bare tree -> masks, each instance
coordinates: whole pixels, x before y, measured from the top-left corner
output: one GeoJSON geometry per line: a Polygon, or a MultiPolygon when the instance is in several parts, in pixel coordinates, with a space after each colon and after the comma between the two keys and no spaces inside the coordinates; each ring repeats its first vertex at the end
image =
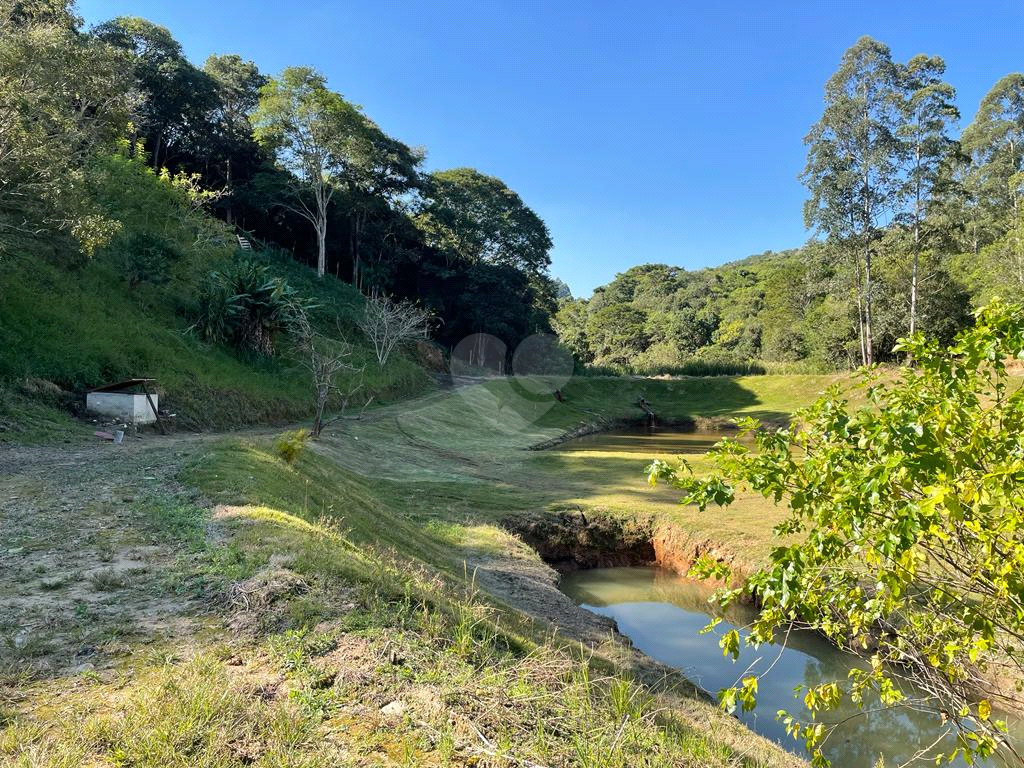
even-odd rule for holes
{"type": "MultiPolygon", "coordinates": [[[[331,395],[339,395],[342,405],[342,415],[346,411],[350,400],[363,386],[362,374],[363,368],[357,366],[351,361],[352,345],[342,337],[335,339],[320,333],[313,328],[306,311],[301,308],[294,308],[293,329],[301,362],[311,372],[314,395],[314,422],[310,432],[313,437],[319,437],[325,426],[332,422],[324,420],[324,412],[331,395]]],[[[370,403],[371,398],[364,403],[364,408],[370,403]]]]}
{"type": "Polygon", "coordinates": [[[408,301],[397,301],[384,295],[374,295],[367,298],[363,315],[358,322],[359,327],[372,343],[380,366],[384,366],[395,348],[418,339],[427,339],[433,318],[430,312],[408,301]]]}

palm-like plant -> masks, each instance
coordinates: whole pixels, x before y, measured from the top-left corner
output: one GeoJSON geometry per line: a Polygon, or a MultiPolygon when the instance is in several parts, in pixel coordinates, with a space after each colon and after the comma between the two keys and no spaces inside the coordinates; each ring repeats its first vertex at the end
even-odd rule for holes
{"type": "Polygon", "coordinates": [[[267,267],[243,259],[224,271],[211,273],[200,297],[199,317],[193,327],[203,338],[216,343],[228,343],[240,351],[247,351],[266,356],[273,356],[275,338],[291,326],[295,308],[303,304],[296,291],[282,278],[273,276],[267,267]]]}

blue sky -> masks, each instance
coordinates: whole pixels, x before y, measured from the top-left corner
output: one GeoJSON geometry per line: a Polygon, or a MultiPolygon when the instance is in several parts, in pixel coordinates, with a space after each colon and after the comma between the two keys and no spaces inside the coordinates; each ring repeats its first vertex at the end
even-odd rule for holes
{"type": "Polygon", "coordinates": [[[806,193],[797,179],[806,158],[802,138],[821,113],[824,82],[837,67],[842,52],[864,33],[888,43],[900,61],[922,52],[944,56],[966,125],[984,94],[1002,75],[1024,68],[1020,2],[964,2],[901,0],[831,3],[535,2],[526,0],[285,2],[226,0],[79,0],[79,11],[90,25],[118,15],[139,15],[168,27],[198,65],[211,53],[238,53],[272,75],[288,65],[312,65],[326,74],[332,87],[362,107],[384,130],[410,144],[427,148],[429,169],[470,166],[503,179],[548,223],[554,242],[552,272],[583,297],[634,264],[659,261],[695,270],[763,251],[799,246],[807,239],[800,210],[806,193]]]}

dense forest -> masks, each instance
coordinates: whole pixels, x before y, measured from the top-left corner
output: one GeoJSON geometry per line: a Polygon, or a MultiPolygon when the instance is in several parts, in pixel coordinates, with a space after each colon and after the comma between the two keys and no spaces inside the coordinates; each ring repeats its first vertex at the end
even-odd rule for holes
{"type": "Polygon", "coordinates": [[[179,311],[191,321],[216,293],[211,283],[245,282],[244,252],[230,266],[214,257],[235,250],[238,237],[353,285],[359,292],[414,300],[435,315],[434,336],[449,347],[470,333],[494,333],[513,349],[523,337],[553,328],[583,366],[644,373],[672,372],[699,360],[728,367],[756,360],[835,369],[892,359],[895,340],[917,330],[946,340],[967,323],[972,309],[994,296],[1024,289],[1024,74],[1009,74],[993,85],[972,122],[957,135],[959,116],[941,58],[920,56],[901,64],[883,44],[865,37],[848,50],[826,87],[824,113],[805,138],[809,156],[802,178],[810,193],[803,216],[814,237],[806,246],[694,272],[660,264],[633,267],[586,299],[575,299],[549,274],[551,237],[542,219],[499,179],[468,167],[426,172],[425,152],[386,134],[362,109],[331,89],[320,73],[299,65],[270,76],[238,54],[213,55],[197,68],[168,30],[141,18],[121,17],[87,29],[64,0],[6,0],[0,18],[0,254],[48,260],[72,271],[97,260],[116,264],[129,287],[177,279],[186,262],[201,289],[179,311]]]}
{"type": "Polygon", "coordinates": [[[289,67],[273,78],[239,55],[211,55],[200,68],[190,62],[169,30],[141,18],[120,17],[88,29],[65,0],[4,0],[0,12],[0,249],[4,255],[47,259],[73,270],[98,261],[118,264],[129,287],[177,279],[184,260],[197,270],[206,262],[213,280],[234,268],[217,261],[216,254],[237,248],[237,235],[258,249],[278,250],[363,292],[414,299],[437,316],[435,336],[448,344],[475,332],[495,333],[512,345],[533,332],[548,330],[559,286],[548,276],[550,236],[544,223],[502,180],[470,168],[425,172],[425,153],[386,134],[360,108],[329,88],[323,76],[308,67],[289,67]]]}
{"type": "Polygon", "coordinates": [[[1024,287],[1024,73],[1002,77],[985,96],[973,121],[958,135],[954,88],[943,80],[945,66],[941,58],[917,56],[906,63],[894,62],[887,46],[864,37],[844,54],[840,67],[826,85],[824,113],[805,138],[809,157],[802,178],[810,194],[804,210],[805,223],[816,235],[805,247],[782,253],[766,253],[720,267],[692,272],[662,264],[633,267],[594,293],[592,299],[563,301],[553,324],[579,360],[615,370],[648,373],[684,368],[695,360],[729,365],[749,360],[802,364],[828,369],[892,360],[895,340],[916,331],[947,341],[970,321],[972,310],[998,294],[1015,297],[1024,287]]]}

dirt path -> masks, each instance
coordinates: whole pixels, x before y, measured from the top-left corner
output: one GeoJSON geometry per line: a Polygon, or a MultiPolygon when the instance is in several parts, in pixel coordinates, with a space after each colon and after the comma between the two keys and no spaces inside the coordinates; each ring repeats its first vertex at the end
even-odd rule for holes
{"type": "Polygon", "coordinates": [[[188,555],[162,531],[155,512],[163,507],[186,509],[193,497],[174,480],[184,457],[210,437],[176,436],[133,440],[118,446],[100,442],[83,446],[0,448],[0,675],[45,677],[102,666],[136,646],[158,639],[185,638],[193,635],[199,624],[195,602],[170,576],[176,560],[188,555]]]}

